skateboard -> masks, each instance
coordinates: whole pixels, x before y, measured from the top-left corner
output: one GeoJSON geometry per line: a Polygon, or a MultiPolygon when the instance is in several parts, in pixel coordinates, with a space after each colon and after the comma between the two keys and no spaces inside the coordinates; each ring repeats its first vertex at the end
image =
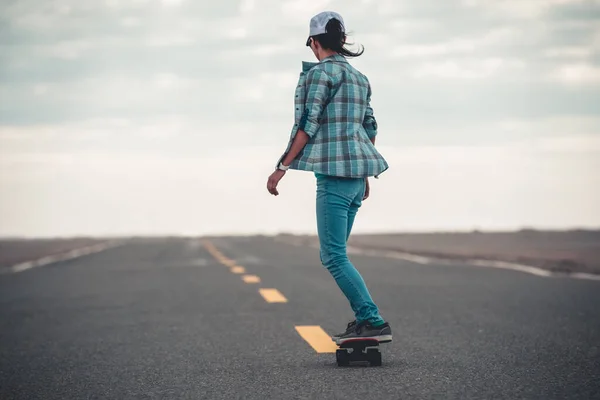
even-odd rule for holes
{"type": "Polygon", "coordinates": [[[356,339],[354,340],[349,340],[339,345],[339,347],[336,351],[336,360],[338,366],[349,366],[350,363],[357,362],[368,363],[372,366],[382,366],[382,356],[379,348],[380,342],[373,339],[356,339]]]}

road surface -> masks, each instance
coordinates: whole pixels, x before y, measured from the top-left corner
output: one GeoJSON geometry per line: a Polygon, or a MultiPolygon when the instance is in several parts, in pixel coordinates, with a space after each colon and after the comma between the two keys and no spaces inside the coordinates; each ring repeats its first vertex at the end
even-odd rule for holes
{"type": "Polygon", "coordinates": [[[0,399],[342,399],[359,398],[396,399],[568,399],[600,399],[600,282],[565,278],[544,278],[516,271],[462,266],[421,265],[397,259],[352,255],[384,317],[393,325],[394,343],[382,346],[383,367],[337,367],[331,343],[318,335],[339,332],[352,317],[345,299],[319,260],[317,249],[280,243],[268,237],[243,238],[167,239],[131,242],[93,254],[0,276],[0,399]]]}

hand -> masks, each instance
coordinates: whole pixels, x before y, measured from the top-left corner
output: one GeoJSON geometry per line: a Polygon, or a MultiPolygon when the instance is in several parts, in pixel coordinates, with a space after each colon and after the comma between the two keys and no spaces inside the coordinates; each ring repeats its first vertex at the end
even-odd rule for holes
{"type": "Polygon", "coordinates": [[[277,169],[269,176],[267,184],[267,188],[269,192],[273,195],[277,196],[279,193],[277,190],[277,186],[282,177],[285,175],[286,171],[281,170],[277,169]]]}
{"type": "Polygon", "coordinates": [[[370,187],[368,178],[364,181],[366,181],[365,186],[365,192],[363,198],[363,200],[365,200],[369,197],[370,193],[370,187]]]}

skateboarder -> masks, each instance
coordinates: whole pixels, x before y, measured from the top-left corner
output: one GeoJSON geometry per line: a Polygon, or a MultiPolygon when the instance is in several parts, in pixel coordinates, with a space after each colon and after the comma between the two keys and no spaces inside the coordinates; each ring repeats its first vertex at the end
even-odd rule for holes
{"type": "Polygon", "coordinates": [[[278,196],[277,185],[288,169],[312,171],[316,178],[316,196],[317,228],[320,244],[320,258],[348,300],[356,318],[346,326],[346,330],[332,337],[339,345],[345,341],[361,338],[372,338],[382,342],[392,341],[391,327],[382,317],[368,290],[362,277],[353,264],[348,260],[346,245],[357,212],[363,201],[369,197],[370,191],[368,177],[377,177],[388,168],[388,163],[374,147],[377,126],[370,103],[371,87],[368,78],[348,63],[347,57],[361,56],[364,50],[354,53],[345,48],[346,40],[346,31],[342,17],[338,13],[326,11],[316,15],[310,20],[309,33],[306,45],[310,47],[319,62],[303,62],[303,66],[295,92],[295,121],[286,150],[277,162],[276,170],[268,177],[267,188],[272,195],[278,196]]]}

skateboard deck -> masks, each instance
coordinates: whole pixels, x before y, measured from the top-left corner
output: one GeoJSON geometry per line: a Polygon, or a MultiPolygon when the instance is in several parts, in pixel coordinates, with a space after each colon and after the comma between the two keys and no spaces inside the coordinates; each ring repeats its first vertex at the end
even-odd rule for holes
{"type": "Polygon", "coordinates": [[[336,359],[338,366],[348,366],[352,363],[360,362],[361,363],[367,363],[373,366],[382,366],[382,357],[380,349],[380,342],[373,339],[350,339],[337,346],[339,347],[336,351],[336,359]]]}

